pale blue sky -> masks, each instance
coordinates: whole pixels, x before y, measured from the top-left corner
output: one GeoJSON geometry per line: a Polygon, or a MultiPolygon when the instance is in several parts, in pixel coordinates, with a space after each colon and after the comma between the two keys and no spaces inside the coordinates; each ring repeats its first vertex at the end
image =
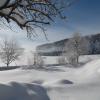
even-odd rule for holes
{"type": "Polygon", "coordinates": [[[83,35],[92,34],[100,33],[100,0],[79,0],[69,8],[66,10],[64,14],[67,15],[67,20],[62,20],[58,18],[56,18],[54,23],[53,23],[49,26],[47,27],[47,31],[46,31],[49,41],[46,40],[44,36],[40,30],[37,30],[37,32],[39,35],[39,37],[33,38],[33,40],[32,41],[28,39],[26,34],[25,31],[18,30],[18,26],[16,30],[16,25],[13,29],[18,31],[16,32],[14,32],[1,26],[0,31],[0,36],[1,38],[6,36],[7,37],[15,37],[23,46],[24,47],[28,50],[32,50],[33,49],[38,45],[48,42],[56,41],[59,40],[64,39],[71,36],[74,32],[79,32],[83,34],[83,35]]]}

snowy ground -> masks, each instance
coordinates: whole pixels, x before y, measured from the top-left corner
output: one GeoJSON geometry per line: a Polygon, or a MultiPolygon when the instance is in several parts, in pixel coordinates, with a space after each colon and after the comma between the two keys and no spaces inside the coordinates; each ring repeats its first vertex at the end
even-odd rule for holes
{"type": "Polygon", "coordinates": [[[5,71],[1,71],[0,74],[0,100],[100,100],[100,55],[96,55],[92,56],[84,56],[80,57],[80,61],[86,63],[80,67],[76,68],[73,68],[69,66],[52,66],[42,69],[25,69],[21,68],[12,70],[5,71]]]}

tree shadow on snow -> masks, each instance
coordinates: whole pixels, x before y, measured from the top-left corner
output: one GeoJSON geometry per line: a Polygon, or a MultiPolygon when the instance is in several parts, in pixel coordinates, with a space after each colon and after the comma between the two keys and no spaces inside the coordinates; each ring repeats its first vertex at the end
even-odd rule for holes
{"type": "Polygon", "coordinates": [[[83,67],[86,63],[80,63],[76,64],[67,64],[63,65],[63,67],[70,68],[79,68],[83,67]]]}
{"type": "Polygon", "coordinates": [[[21,84],[13,82],[14,83],[12,83],[9,85],[0,84],[0,100],[50,100],[50,99],[47,94],[46,89],[45,90],[42,86],[34,84],[21,84]]]}
{"type": "Polygon", "coordinates": [[[34,68],[34,69],[42,71],[46,71],[59,72],[66,72],[64,70],[57,66],[46,66],[42,67],[34,68]]]}

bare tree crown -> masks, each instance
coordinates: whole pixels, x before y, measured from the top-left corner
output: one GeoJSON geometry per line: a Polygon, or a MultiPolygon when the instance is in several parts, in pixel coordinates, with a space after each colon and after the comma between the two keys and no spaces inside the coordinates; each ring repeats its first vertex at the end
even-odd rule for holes
{"type": "Polygon", "coordinates": [[[12,40],[14,39],[10,40],[4,39],[0,45],[0,55],[1,59],[3,62],[4,63],[8,66],[10,66],[8,65],[18,59],[21,54],[22,54],[23,50],[19,45],[16,40],[12,40]]]}
{"type": "Polygon", "coordinates": [[[69,6],[73,2],[70,2],[74,0],[66,0],[68,1],[60,0],[9,0],[13,2],[10,3],[0,10],[0,16],[1,18],[5,18],[9,24],[10,21],[14,21],[21,29],[25,29],[24,28],[27,30],[28,36],[31,36],[33,31],[35,28],[39,28],[43,30],[44,32],[44,28],[43,25],[47,25],[51,23],[50,22],[54,21],[54,16],[55,18],[58,14],[59,17],[64,19],[65,17],[62,13],[64,8],[69,6]]]}
{"type": "Polygon", "coordinates": [[[71,62],[72,59],[72,62],[78,63],[79,61],[79,56],[84,54],[88,54],[90,45],[89,44],[89,40],[88,40],[84,37],[80,35],[82,34],[78,33],[73,34],[73,36],[70,40],[69,38],[69,41],[66,42],[64,49],[65,53],[63,54],[66,58],[67,56],[67,59],[71,62]]]}

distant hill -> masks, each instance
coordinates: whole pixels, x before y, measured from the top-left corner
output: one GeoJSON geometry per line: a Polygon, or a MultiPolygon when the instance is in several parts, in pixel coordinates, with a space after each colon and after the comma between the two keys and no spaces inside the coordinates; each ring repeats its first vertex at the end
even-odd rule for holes
{"type": "MultiPolygon", "coordinates": [[[[67,39],[62,40],[51,43],[49,43],[37,46],[36,51],[37,49],[37,51],[40,55],[49,56],[57,56],[61,55],[63,49],[65,45],[65,43],[71,38],[67,38],[67,39]]],[[[85,36],[82,38],[87,38],[90,42],[90,47],[89,54],[100,54],[100,33],[98,34],[85,36]]]]}

